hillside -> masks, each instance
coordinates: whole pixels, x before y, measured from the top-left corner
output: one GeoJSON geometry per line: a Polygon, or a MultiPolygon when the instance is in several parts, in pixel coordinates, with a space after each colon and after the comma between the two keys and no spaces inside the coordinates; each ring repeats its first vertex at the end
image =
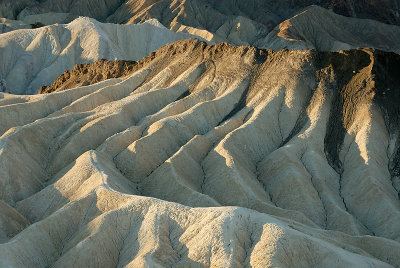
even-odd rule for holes
{"type": "Polygon", "coordinates": [[[348,18],[334,13],[318,6],[312,6],[295,16],[285,21],[280,24],[264,38],[256,41],[254,45],[260,48],[268,48],[277,50],[286,49],[314,49],[320,51],[336,51],[357,48],[367,47],[400,53],[400,27],[381,23],[371,20],[348,18]]]}
{"type": "MultiPolygon", "coordinates": [[[[37,22],[47,25],[58,23],[68,23],[78,16],[85,16],[93,18],[101,22],[108,22],[120,24],[132,24],[142,23],[150,19],[156,19],[168,28],[175,31],[187,31],[192,34],[199,35],[206,39],[225,40],[231,44],[240,45],[254,45],[257,40],[263,39],[276,27],[282,22],[291,18],[313,5],[324,7],[324,11],[331,10],[337,14],[359,19],[368,19],[387,24],[400,25],[399,0],[389,1],[365,0],[359,1],[337,0],[301,0],[296,1],[288,0],[279,1],[263,0],[238,1],[234,0],[217,1],[213,0],[116,0],[109,1],[99,0],[18,0],[12,1],[0,0],[0,17],[17,20],[30,24],[37,22]]],[[[324,24],[324,20],[315,22],[324,24]]]]}
{"type": "Polygon", "coordinates": [[[10,215],[6,226],[1,220],[0,266],[23,267],[126,267],[189,267],[206,266],[225,267],[400,267],[399,136],[399,75],[400,58],[397,54],[371,49],[359,49],[335,52],[319,52],[307,50],[261,50],[247,46],[235,47],[225,44],[212,46],[192,38],[164,46],[137,63],[127,77],[108,79],[95,84],[49,94],[30,96],[0,95],[0,200],[0,215],[10,215]]]}
{"type": "Polygon", "coordinates": [[[183,39],[194,37],[193,35],[173,32],[167,29],[154,19],[139,25],[121,25],[100,23],[93,19],[81,17],[68,24],[61,25],[57,24],[37,29],[26,29],[0,34],[0,78],[4,85],[2,91],[15,94],[35,94],[41,86],[52,84],[55,79],[66,70],[70,70],[77,64],[92,62],[101,59],[114,60],[118,59],[129,60],[140,60],[151,52],[168,43],[183,39]]]}

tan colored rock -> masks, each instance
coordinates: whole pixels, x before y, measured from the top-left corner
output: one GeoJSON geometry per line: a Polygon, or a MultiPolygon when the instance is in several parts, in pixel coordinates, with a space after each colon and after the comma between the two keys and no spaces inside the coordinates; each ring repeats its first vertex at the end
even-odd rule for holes
{"type": "Polygon", "coordinates": [[[262,50],[247,46],[233,47],[226,44],[210,46],[193,38],[164,46],[149,56],[129,75],[59,92],[28,97],[2,94],[0,104],[0,199],[7,203],[7,211],[16,211],[31,222],[30,226],[0,246],[0,266],[23,267],[68,267],[75,266],[98,267],[122,266],[131,267],[189,267],[193,266],[220,267],[399,267],[400,241],[400,202],[394,181],[399,175],[399,114],[398,101],[399,79],[397,74],[400,59],[397,54],[368,49],[319,53],[314,51],[262,50]]]}

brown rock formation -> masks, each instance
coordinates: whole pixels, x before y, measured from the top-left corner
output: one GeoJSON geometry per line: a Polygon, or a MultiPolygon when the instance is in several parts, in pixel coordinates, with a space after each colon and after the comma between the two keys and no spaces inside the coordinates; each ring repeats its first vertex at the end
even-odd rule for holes
{"type": "Polygon", "coordinates": [[[67,70],[56,79],[52,85],[48,86],[44,86],[40,88],[38,92],[39,94],[50,93],[63,90],[74,88],[80,86],[85,86],[89,85],[112,78],[117,78],[125,76],[137,70],[141,65],[134,61],[125,61],[121,60],[111,61],[101,59],[93,63],[81,64],[77,65],[70,71],[67,70]]]}

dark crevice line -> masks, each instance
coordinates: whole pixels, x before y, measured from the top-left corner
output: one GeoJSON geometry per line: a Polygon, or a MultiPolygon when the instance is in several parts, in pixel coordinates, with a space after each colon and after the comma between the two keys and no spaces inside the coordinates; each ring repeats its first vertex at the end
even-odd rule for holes
{"type": "MultiPolygon", "coordinates": [[[[250,263],[251,251],[250,251],[255,245],[255,241],[253,238],[253,230],[249,230],[251,229],[250,226],[247,225],[247,232],[249,236],[250,243],[249,246],[246,246],[246,244],[243,245],[243,248],[245,252],[245,255],[242,262],[242,267],[251,267],[250,263]],[[249,263],[248,265],[247,263],[247,259],[249,263]]],[[[250,223],[251,222],[250,218],[249,216],[248,223],[250,223]]]]}
{"type": "Polygon", "coordinates": [[[256,180],[260,183],[263,188],[263,189],[266,194],[266,195],[271,202],[272,203],[277,207],[278,207],[276,203],[274,202],[270,193],[265,184],[260,178],[261,174],[262,175],[259,169],[259,167],[260,163],[264,160],[260,160],[255,164],[256,168],[256,174],[255,172],[256,178],[256,180]]]}
{"type": "MultiPolygon", "coordinates": [[[[343,171],[341,173],[337,173],[339,176],[339,195],[342,200],[344,206],[347,213],[350,215],[360,223],[364,228],[370,232],[375,236],[375,232],[373,231],[369,228],[360,220],[358,218],[355,214],[350,212],[349,208],[345,200],[343,193],[343,178],[344,168],[343,171]]],[[[352,145],[356,142],[355,137],[348,147],[346,152],[344,156],[344,161],[346,161],[347,154],[348,154],[352,145]]]]}
{"type": "Polygon", "coordinates": [[[306,123],[308,119],[307,111],[308,107],[310,107],[313,96],[314,96],[315,90],[314,91],[310,91],[310,92],[307,97],[307,99],[300,113],[297,118],[297,119],[291,131],[287,137],[283,140],[279,147],[283,147],[285,145],[296,135],[300,132],[306,123]]]}
{"type": "Polygon", "coordinates": [[[204,187],[205,189],[206,179],[206,174],[203,163],[204,159],[208,156],[209,153],[207,153],[206,157],[200,162],[200,166],[202,170],[203,174],[203,178],[200,188],[202,194],[205,194],[205,190],[204,187]]]}
{"type": "Polygon", "coordinates": [[[251,86],[250,83],[243,92],[238,102],[234,105],[232,110],[218,123],[218,126],[222,125],[223,123],[231,118],[240,111],[244,108],[245,108],[246,104],[247,96],[251,86]]]}
{"type": "MultiPolygon", "coordinates": [[[[248,115],[251,112],[249,111],[245,117],[244,115],[244,119],[241,124],[225,134],[224,137],[222,137],[213,143],[207,153],[200,162],[200,165],[203,172],[203,180],[201,186],[201,193],[204,194],[204,188],[206,181],[206,174],[203,163],[204,163],[205,160],[211,152],[211,151],[215,149],[222,140],[228,135],[237,129],[245,123],[245,120],[248,115]]],[[[229,118],[228,120],[230,120],[229,118]]]]}
{"type": "MultiPolygon", "coordinates": [[[[342,201],[347,212],[351,215],[348,208],[347,204],[342,193],[342,184],[344,169],[339,173],[337,173],[339,176],[339,195],[342,200],[342,201]]],[[[355,137],[352,142],[350,144],[347,149],[347,151],[344,156],[344,160],[345,160],[347,155],[349,152],[351,147],[355,142],[355,137]]]]}
{"type": "Polygon", "coordinates": [[[327,229],[328,223],[328,211],[327,211],[325,203],[320,193],[313,180],[314,178],[310,171],[309,171],[307,167],[304,163],[303,159],[305,152],[303,152],[302,157],[301,155],[300,160],[303,166],[307,172],[310,176],[310,181],[313,187],[317,193],[319,200],[320,200],[323,207],[325,216],[324,221],[324,229],[327,229]]]}
{"type": "Polygon", "coordinates": [[[285,103],[286,96],[287,92],[286,94],[287,89],[285,88],[282,90],[284,91],[282,99],[280,105],[277,118],[278,122],[278,129],[281,137],[281,141],[282,143],[284,139],[281,127],[280,118],[280,117],[283,107],[284,101],[285,103]]]}
{"type": "Polygon", "coordinates": [[[178,97],[175,101],[179,101],[179,100],[183,99],[191,94],[190,90],[188,90],[186,91],[178,97]]]}
{"type": "Polygon", "coordinates": [[[75,232],[71,232],[71,233],[62,243],[62,245],[59,251],[59,257],[63,256],[63,255],[69,251],[65,252],[64,251],[65,245],[68,244],[68,243],[85,223],[87,219],[89,212],[89,211],[95,203],[97,199],[97,198],[96,194],[95,194],[86,209],[85,214],[82,219],[80,224],[76,227],[75,232]]]}
{"type": "MultiPolygon", "coordinates": [[[[129,213],[129,227],[126,233],[123,238],[121,245],[121,246],[118,250],[118,255],[115,267],[117,268],[119,266],[121,259],[121,254],[123,249],[124,249],[126,242],[126,240],[130,234],[132,229],[133,224],[132,223],[132,215],[133,214],[129,213]]],[[[116,214],[117,216],[118,218],[118,214],[116,214]]]]}

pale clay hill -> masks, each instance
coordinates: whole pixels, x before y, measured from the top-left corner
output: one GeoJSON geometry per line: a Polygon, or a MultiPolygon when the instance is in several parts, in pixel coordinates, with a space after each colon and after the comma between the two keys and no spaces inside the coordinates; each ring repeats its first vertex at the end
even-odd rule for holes
{"type": "Polygon", "coordinates": [[[279,50],[284,49],[315,49],[321,51],[336,51],[346,49],[365,47],[375,48],[387,51],[400,52],[400,27],[381,23],[370,20],[364,20],[344,17],[317,6],[313,6],[280,24],[268,34],[264,32],[263,37],[259,37],[259,30],[252,20],[240,17],[229,23],[222,26],[214,33],[203,30],[181,25],[171,29],[177,32],[170,31],[154,19],[142,24],[128,25],[107,24],[91,19],[81,17],[66,25],[53,25],[35,29],[15,31],[0,35],[0,56],[3,60],[0,65],[0,91],[16,94],[36,94],[40,88],[52,84],[54,80],[66,70],[70,70],[77,64],[90,63],[99,59],[116,60],[139,60],[163,45],[181,39],[196,37],[207,41],[211,44],[226,42],[236,45],[253,44],[259,48],[263,48],[279,50]]]}
{"type": "Polygon", "coordinates": [[[139,60],[153,51],[166,44],[179,40],[193,37],[193,35],[173,32],[167,29],[155,20],[150,20],[145,23],[137,25],[123,25],[100,23],[93,19],[81,17],[68,24],[47,26],[37,29],[26,29],[0,34],[0,80],[2,85],[0,91],[16,94],[35,94],[41,86],[50,84],[61,74],[66,70],[71,69],[77,64],[95,61],[102,58],[110,60],[122,59],[127,60],[139,60]]]}
{"type": "Polygon", "coordinates": [[[400,267],[400,205],[399,92],[399,56],[393,53],[364,49],[335,52],[257,50],[253,47],[233,47],[226,44],[210,46],[193,38],[167,45],[140,61],[130,75],[51,94],[24,96],[1,93],[0,108],[0,214],[0,267],[338,267],[400,267]]]}

